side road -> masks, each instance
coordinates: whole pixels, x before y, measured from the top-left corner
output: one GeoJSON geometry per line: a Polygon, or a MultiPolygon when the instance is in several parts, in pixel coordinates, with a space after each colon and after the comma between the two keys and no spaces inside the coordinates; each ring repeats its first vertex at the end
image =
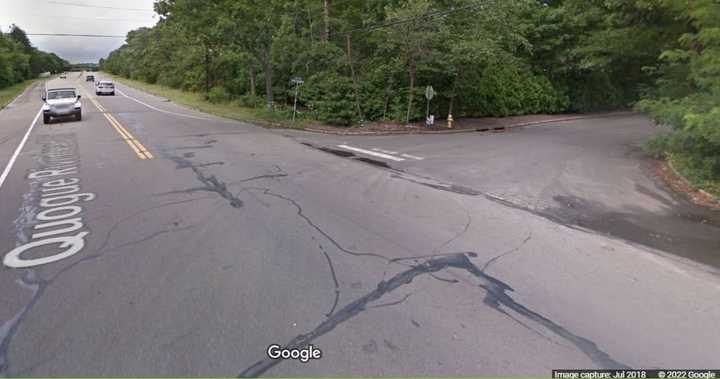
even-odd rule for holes
{"type": "MultiPolygon", "coordinates": [[[[159,97],[164,102],[173,102],[199,111],[234,120],[250,122],[264,127],[275,128],[285,128],[318,134],[345,136],[378,136],[424,134],[488,133],[503,132],[511,129],[532,126],[540,126],[584,120],[604,119],[640,116],[640,112],[628,111],[600,112],[577,114],[543,114],[501,117],[463,118],[454,121],[452,129],[447,128],[447,120],[437,120],[432,128],[419,123],[407,126],[401,124],[376,122],[350,127],[338,127],[329,125],[300,123],[294,125],[274,119],[260,110],[232,105],[212,104],[202,99],[200,95],[169,88],[159,85],[149,84],[105,73],[101,73],[117,81],[159,97]]],[[[717,196],[692,185],[676,170],[672,169],[670,175],[659,175],[669,184],[670,188],[689,197],[695,204],[706,205],[720,202],[717,196]],[[702,199],[695,201],[698,193],[702,199]],[[682,185],[674,185],[675,181],[682,185]]],[[[667,167],[671,167],[668,161],[667,167]]]]}
{"type": "Polygon", "coordinates": [[[652,121],[639,113],[612,117],[578,119],[564,122],[548,122],[527,128],[520,128],[504,133],[478,133],[433,135],[343,136],[292,131],[282,132],[301,143],[332,153],[374,163],[393,170],[438,180],[467,192],[483,193],[564,223],[589,229],[709,265],[720,269],[720,211],[696,205],[675,193],[688,190],[666,185],[661,162],[651,159],[641,147],[657,130],[652,121]]]}

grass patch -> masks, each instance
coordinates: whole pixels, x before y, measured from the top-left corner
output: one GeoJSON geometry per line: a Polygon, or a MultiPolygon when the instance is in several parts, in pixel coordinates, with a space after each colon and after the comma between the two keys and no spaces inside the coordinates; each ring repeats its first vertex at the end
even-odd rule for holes
{"type": "Polygon", "coordinates": [[[701,189],[713,195],[716,199],[720,199],[720,180],[714,179],[707,179],[703,178],[695,172],[692,169],[681,156],[670,154],[667,158],[674,168],[685,178],[686,178],[691,186],[697,189],[701,189]]]}
{"type": "Polygon", "coordinates": [[[0,89],[0,109],[4,108],[8,104],[27,88],[31,85],[41,80],[43,80],[39,78],[24,81],[2,89],[0,89]]]}
{"type": "Polygon", "coordinates": [[[158,84],[150,84],[142,81],[134,80],[103,72],[103,74],[118,82],[154,95],[166,98],[178,104],[203,112],[226,118],[254,123],[269,127],[278,127],[298,129],[303,129],[308,121],[299,119],[294,124],[290,118],[292,116],[291,109],[288,117],[288,110],[281,108],[274,111],[270,111],[264,108],[258,108],[244,107],[233,101],[218,103],[211,103],[205,99],[204,94],[200,93],[185,91],[158,84]]]}

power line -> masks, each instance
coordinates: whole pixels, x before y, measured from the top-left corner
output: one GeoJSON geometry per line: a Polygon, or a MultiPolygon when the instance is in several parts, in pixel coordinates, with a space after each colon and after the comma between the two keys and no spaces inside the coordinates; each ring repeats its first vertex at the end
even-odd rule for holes
{"type": "Polygon", "coordinates": [[[377,24],[362,28],[352,29],[344,34],[351,34],[355,32],[370,31],[378,29],[407,23],[432,17],[443,16],[460,11],[475,8],[481,7],[482,4],[475,3],[477,4],[468,5],[463,7],[457,8],[453,8],[446,10],[427,13],[413,18],[399,20],[387,23],[383,23],[377,24]]]}
{"type": "Polygon", "coordinates": [[[110,35],[88,34],[80,34],[58,33],[26,33],[26,35],[31,36],[46,36],[69,37],[85,37],[106,38],[126,38],[126,35],[110,35]]]}
{"type": "Polygon", "coordinates": [[[138,11],[149,12],[155,12],[151,9],[133,8],[102,6],[90,5],[79,3],[56,1],[49,0],[48,3],[72,6],[78,7],[93,8],[109,9],[118,10],[138,11]]]}
{"type": "MultiPolygon", "coordinates": [[[[150,21],[147,19],[142,19],[138,18],[134,19],[126,18],[99,18],[81,17],[67,16],[63,16],[63,19],[71,19],[91,21],[115,21],[138,22],[145,22],[150,21]]],[[[154,15],[150,17],[154,17],[154,15]]]]}

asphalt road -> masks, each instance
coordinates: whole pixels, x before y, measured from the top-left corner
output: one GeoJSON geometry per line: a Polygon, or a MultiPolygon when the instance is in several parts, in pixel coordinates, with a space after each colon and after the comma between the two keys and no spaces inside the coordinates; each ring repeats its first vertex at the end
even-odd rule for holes
{"type": "MultiPolygon", "coordinates": [[[[9,376],[363,376],[486,375],[547,376],[554,367],[720,367],[720,281],[709,254],[718,235],[713,213],[693,224],[690,216],[671,220],[684,227],[689,241],[685,253],[606,231],[591,222],[572,222],[573,209],[629,210],[615,219],[652,229],[672,209],[698,212],[641,174],[642,160],[633,146],[647,135],[647,122],[639,117],[579,121],[554,128],[535,128],[494,135],[395,136],[347,139],[264,129],[191,111],[119,84],[117,96],[95,97],[91,84],[76,75],[48,84],[83,88],[84,120],[34,126],[0,190],[0,242],[5,264],[0,271],[0,373],[9,376]],[[268,359],[265,352],[270,344],[289,346],[315,345],[323,357],[306,363],[268,359]]],[[[35,87],[0,114],[0,168],[10,161],[42,105],[35,87]]]]}

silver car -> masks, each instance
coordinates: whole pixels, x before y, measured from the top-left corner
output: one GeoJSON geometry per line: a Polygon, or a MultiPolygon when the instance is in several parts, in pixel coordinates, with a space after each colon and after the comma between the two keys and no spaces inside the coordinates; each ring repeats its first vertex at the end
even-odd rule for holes
{"type": "Polygon", "coordinates": [[[101,80],[96,83],[96,87],[95,89],[96,95],[114,95],[115,93],[114,83],[111,81],[105,80],[101,80]]]}
{"type": "Polygon", "coordinates": [[[43,112],[43,120],[45,124],[49,123],[53,118],[69,117],[73,117],[79,122],[82,118],[82,106],[80,100],[81,97],[74,88],[56,88],[52,89],[47,89],[42,99],[45,103],[42,108],[43,112]]]}

